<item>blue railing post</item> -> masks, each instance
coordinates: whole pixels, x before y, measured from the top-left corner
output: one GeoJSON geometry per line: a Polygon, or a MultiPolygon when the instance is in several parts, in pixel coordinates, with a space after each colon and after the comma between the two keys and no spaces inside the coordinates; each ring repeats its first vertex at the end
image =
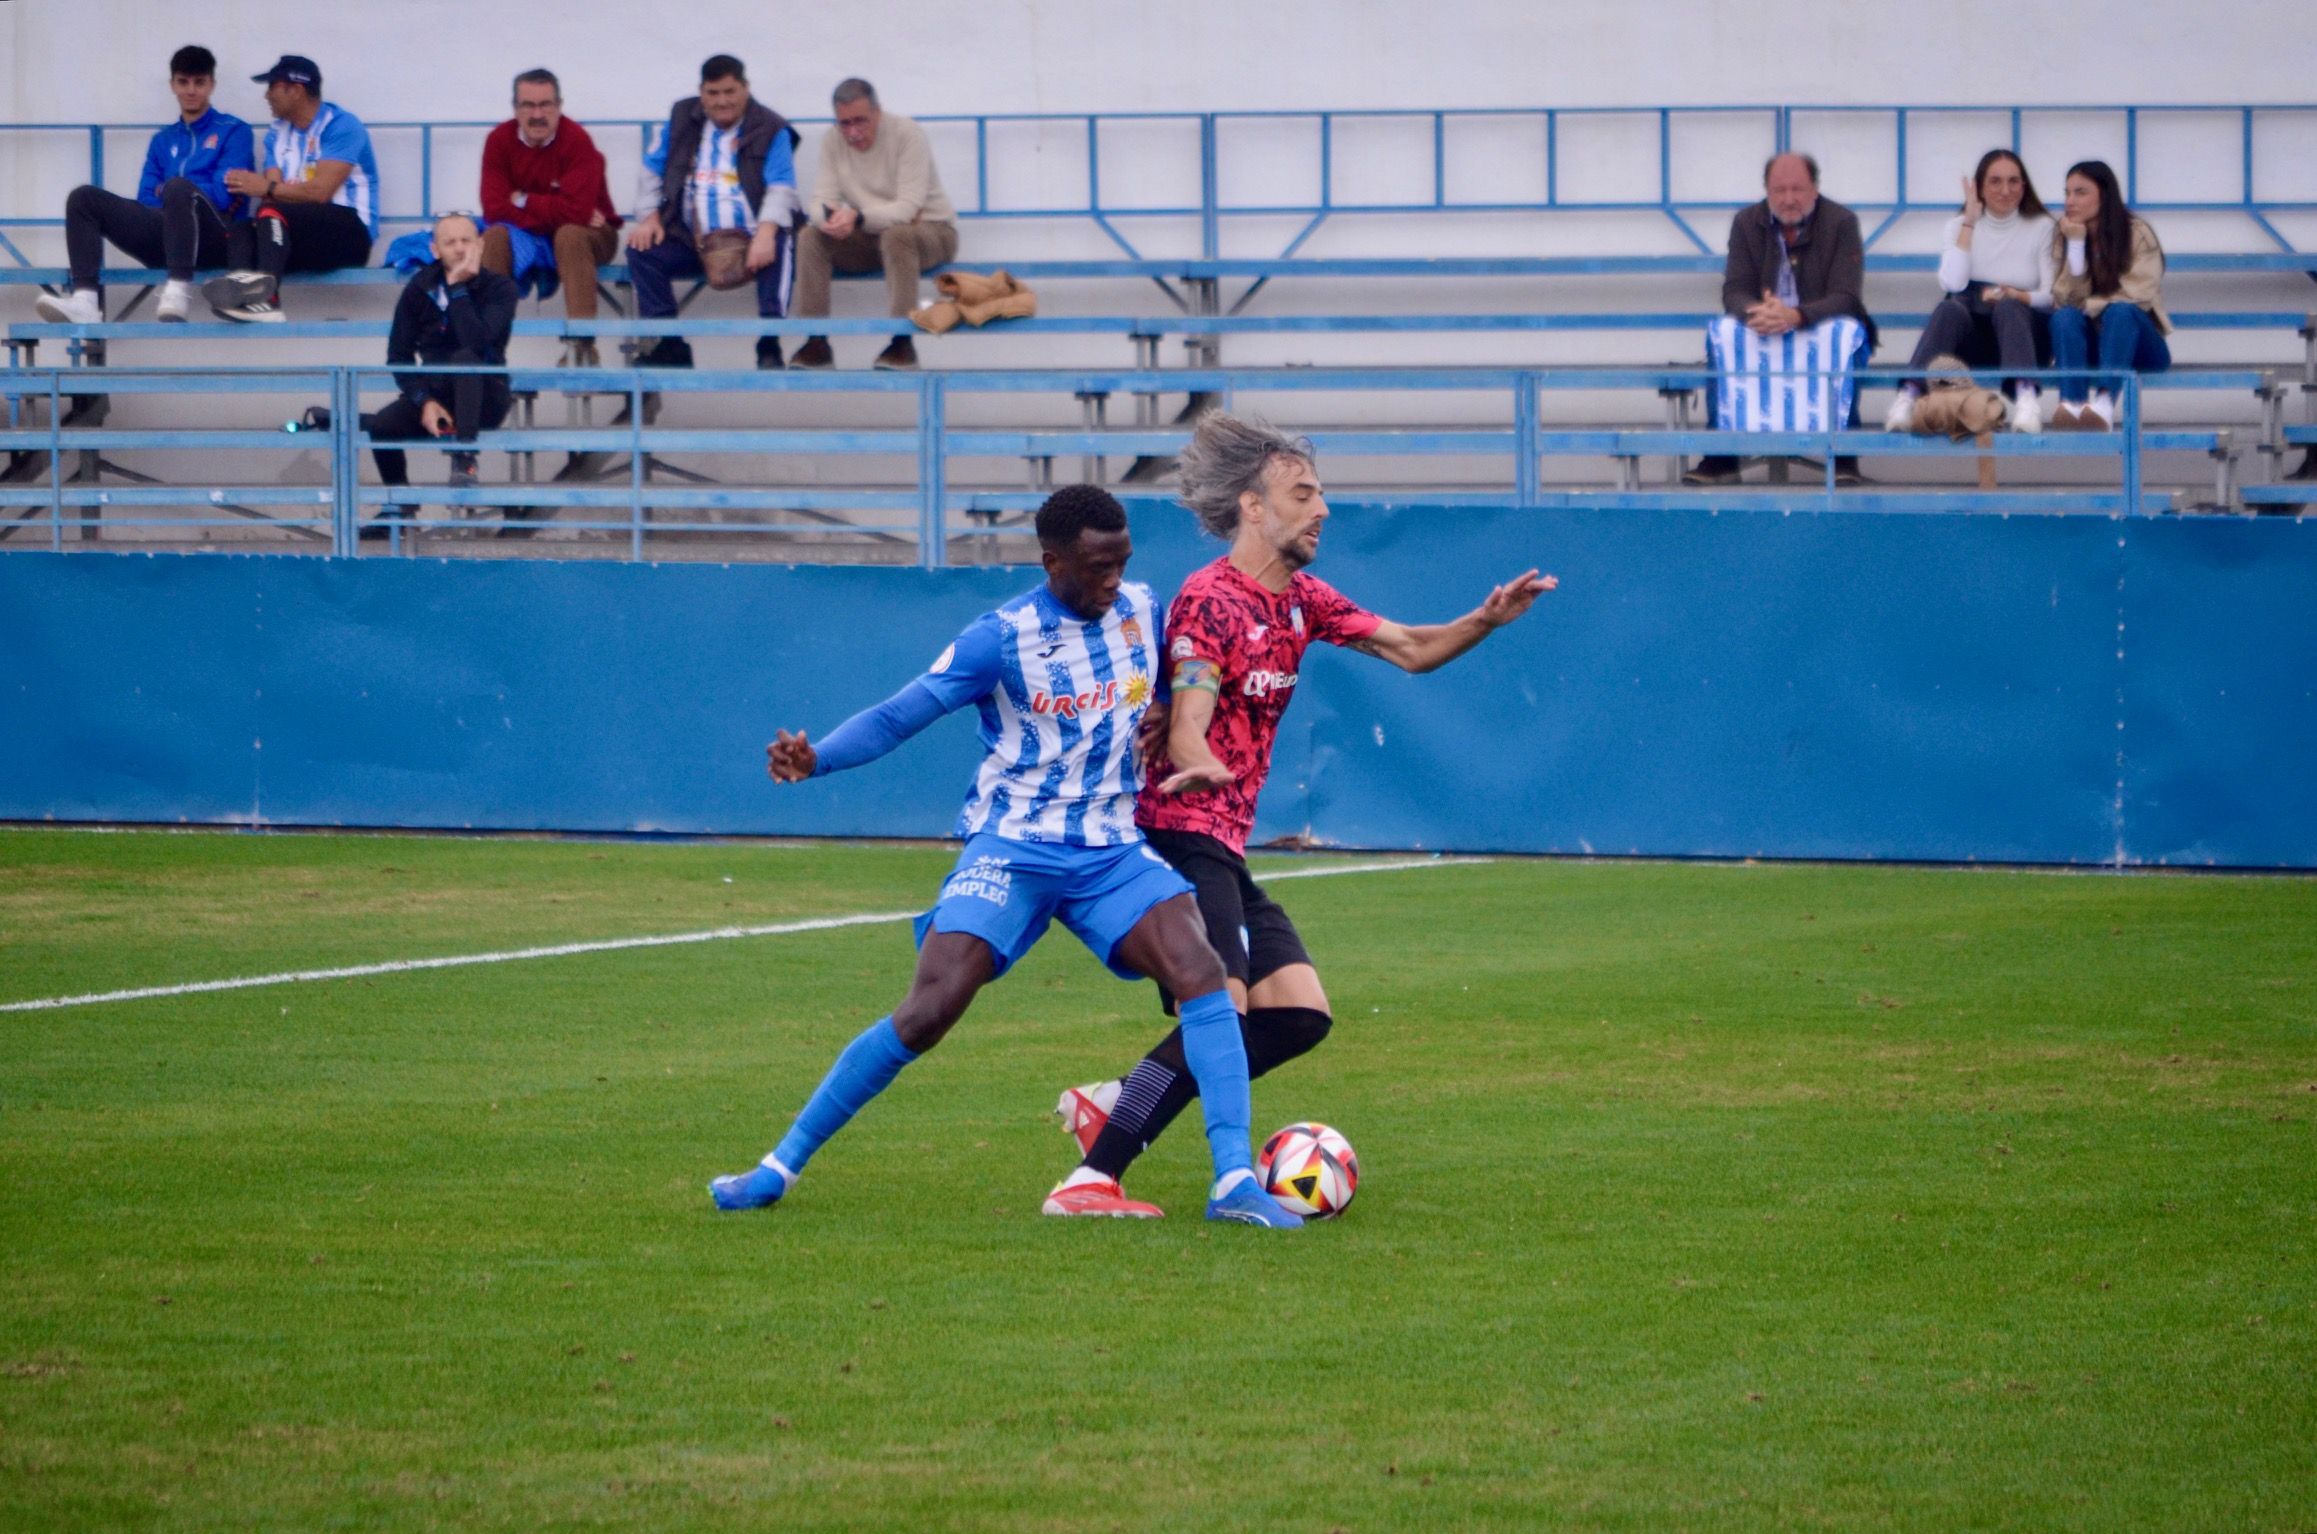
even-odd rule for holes
{"type": "Polygon", "coordinates": [[[919,378],[919,531],[921,568],[934,569],[946,565],[945,513],[946,503],[946,434],[945,381],[938,372],[926,372],[919,378]]]}
{"type": "Polygon", "coordinates": [[[61,394],[58,374],[52,369],[49,375],[49,457],[51,541],[52,551],[61,553],[63,548],[62,527],[62,489],[61,394]]]}
{"type": "Polygon", "coordinates": [[[101,125],[91,124],[89,128],[90,170],[88,184],[102,188],[104,172],[103,131],[101,125]]]}
{"type": "Polygon", "coordinates": [[[331,368],[328,393],[333,422],[330,437],[332,472],[332,552],[335,557],[351,557],[356,555],[359,535],[358,458],[352,440],[359,427],[359,388],[354,384],[352,370],[343,366],[331,368]]]}
{"type": "Polygon", "coordinates": [[[1209,111],[1200,115],[1201,159],[1201,217],[1203,258],[1211,260],[1219,259],[1219,184],[1217,146],[1217,115],[1209,111]]]}
{"type": "Polygon", "coordinates": [[[630,461],[630,560],[639,562],[643,559],[644,531],[643,489],[646,458],[642,435],[645,412],[645,393],[641,378],[631,373],[629,389],[630,461]]]}
{"type": "Polygon", "coordinates": [[[2127,517],[2141,515],[2142,477],[2142,418],[2139,380],[2136,372],[2123,375],[2120,402],[2124,438],[2123,479],[2123,498],[2127,517]]]}
{"type": "Polygon", "coordinates": [[[430,219],[435,216],[436,210],[431,190],[432,174],[433,127],[430,122],[422,126],[421,195],[421,216],[430,219]]]}
{"type": "Polygon", "coordinates": [[[1895,130],[1896,174],[1897,182],[1894,192],[1893,202],[1896,207],[1903,208],[1908,204],[1907,110],[1899,107],[1896,111],[1895,130]]]}
{"type": "Polygon", "coordinates": [[[1541,488],[1540,455],[1537,438],[1540,420],[1538,375],[1533,371],[1523,371],[1516,380],[1514,397],[1515,473],[1516,504],[1524,508],[1533,508],[1539,503],[1541,488]]]}

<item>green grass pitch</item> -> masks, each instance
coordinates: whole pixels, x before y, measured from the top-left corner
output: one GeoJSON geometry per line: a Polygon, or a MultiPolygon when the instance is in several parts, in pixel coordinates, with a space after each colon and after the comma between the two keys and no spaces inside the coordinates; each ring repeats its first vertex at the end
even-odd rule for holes
{"type": "MultiPolygon", "coordinates": [[[[1288,1235],[1206,1225],[1196,1119],[1177,1127],[1129,1182],[1171,1214],[1149,1223],[1044,1220],[1038,1201],[1075,1158],[1048,1113],[1060,1088],[1124,1071],[1162,1028],[1148,989],[1115,982],[1059,931],[826,1151],[776,1212],[716,1215],[703,1184],[764,1152],[843,1043],[900,997],[912,952],[899,924],[0,1015],[0,1528],[1188,1529],[2317,1529],[2317,881],[1833,867],[1503,862],[1282,884],[1334,999],[1335,1038],[1256,1087],[1257,1131],[1311,1116],[1351,1136],[1366,1178],[1346,1218],[1288,1235]]],[[[0,1000],[922,905],[950,860],[941,847],[696,845],[0,831],[0,1000]]]]}

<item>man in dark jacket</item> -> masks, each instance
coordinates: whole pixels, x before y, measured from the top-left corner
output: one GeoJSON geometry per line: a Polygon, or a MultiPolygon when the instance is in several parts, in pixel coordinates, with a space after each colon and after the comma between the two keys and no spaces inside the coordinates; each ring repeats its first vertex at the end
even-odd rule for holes
{"type": "MultiPolygon", "coordinates": [[[[520,295],[512,279],[482,268],[482,238],[474,221],[461,213],[438,219],[431,240],[436,260],[415,274],[400,295],[390,333],[386,363],[396,369],[418,363],[455,367],[503,366],[520,295]]],[[[504,375],[397,373],[402,393],[376,415],[369,432],[374,441],[447,436],[472,443],[480,430],[496,428],[509,412],[510,390],[504,375]]],[[[374,454],[382,483],[392,487],[409,484],[406,453],[376,446],[374,454]]],[[[476,452],[451,452],[450,488],[473,488],[479,481],[476,452]]],[[[378,523],[409,519],[409,507],[392,504],[382,510],[378,523]]],[[[383,536],[386,528],[374,523],[363,536],[383,536]]]]}
{"type": "MultiPolygon", "coordinates": [[[[793,235],[802,208],[795,186],[794,151],[799,136],[778,113],[752,100],[741,60],[721,53],[704,62],[698,95],[676,101],[664,130],[645,155],[636,216],[628,232],[629,268],[639,318],[669,318],[677,313],[675,281],[715,276],[724,248],[754,276],[760,317],[784,316],[794,281],[793,235]]],[[[647,365],[690,366],[689,343],[669,336],[637,360],[647,365]]],[[[777,337],[766,336],[757,343],[757,366],[774,370],[784,365],[777,337]]]]}
{"type": "MultiPolygon", "coordinates": [[[[1792,152],[1774,155],[1764,167],[1765,199],[1738,211],[1731,225],[1722,296],[1725,311],[1760,336],[1777,336],[1840,316],[1852,316],[1865,326],[1869,352],[1875,344],[1876,330],[1863,302],[1864,249],[1858,219],[1851,210],[1819,195],[1819,168],[1813,157],[1792,152]]],[[[1707,456],[1683,477],[1691,484],[1729,484],[1739,479],[1740,464],[1735,455],[1707,456]]],[[[1837,459],[1838,478],[1857,481],[1855,458],[1837,459]]],[[[1709,425],[1714,391],[1708,389],[1709,425]]],[[[1855,394],[1851,423],[1856,424],[1855,394]]]]}

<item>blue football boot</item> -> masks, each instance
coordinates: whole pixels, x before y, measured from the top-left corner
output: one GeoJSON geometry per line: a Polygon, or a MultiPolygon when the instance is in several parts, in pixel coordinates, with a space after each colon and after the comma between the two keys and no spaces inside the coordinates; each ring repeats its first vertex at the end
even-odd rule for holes
{"type": "Polygon", "coordinates": [[[1240,1223],[1276,1229],[1296,1229],[1304,1223],[1301,1217],[1283,1207],[1264,1190],[1251,1171],[1229,1177],[1225,1190],[1210,1199],[1206,1211],[1207,1220],[1240,1223]]]}
{"type": "Polygon", "coordinates": [[[716,1177],[708,1187],[716,1206],[719,1210],[732,1211],[766,1207],[778,1202],[795,1182],[795,1175],[769,1158],[765,1162],[745,1173],[716,1177]]]}

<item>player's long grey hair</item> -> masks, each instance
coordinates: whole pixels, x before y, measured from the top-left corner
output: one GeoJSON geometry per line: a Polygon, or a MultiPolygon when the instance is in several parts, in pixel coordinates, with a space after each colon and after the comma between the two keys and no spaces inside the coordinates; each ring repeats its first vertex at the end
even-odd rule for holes
{"type": "Polygon", "coordinates": [[[1236,536],[1240,518],[1240,496],[1249,491],[1261,491],[1264,475],[1275,457],[1316,465],[1315,449],[1307,438],[1287,435],[1257,416],[1237,416],[1218,410],[1199,418],[1191,441],[1179,458],[1178,497],[1195,513],[1206,533],[1228,542],[1236,536]]]}

